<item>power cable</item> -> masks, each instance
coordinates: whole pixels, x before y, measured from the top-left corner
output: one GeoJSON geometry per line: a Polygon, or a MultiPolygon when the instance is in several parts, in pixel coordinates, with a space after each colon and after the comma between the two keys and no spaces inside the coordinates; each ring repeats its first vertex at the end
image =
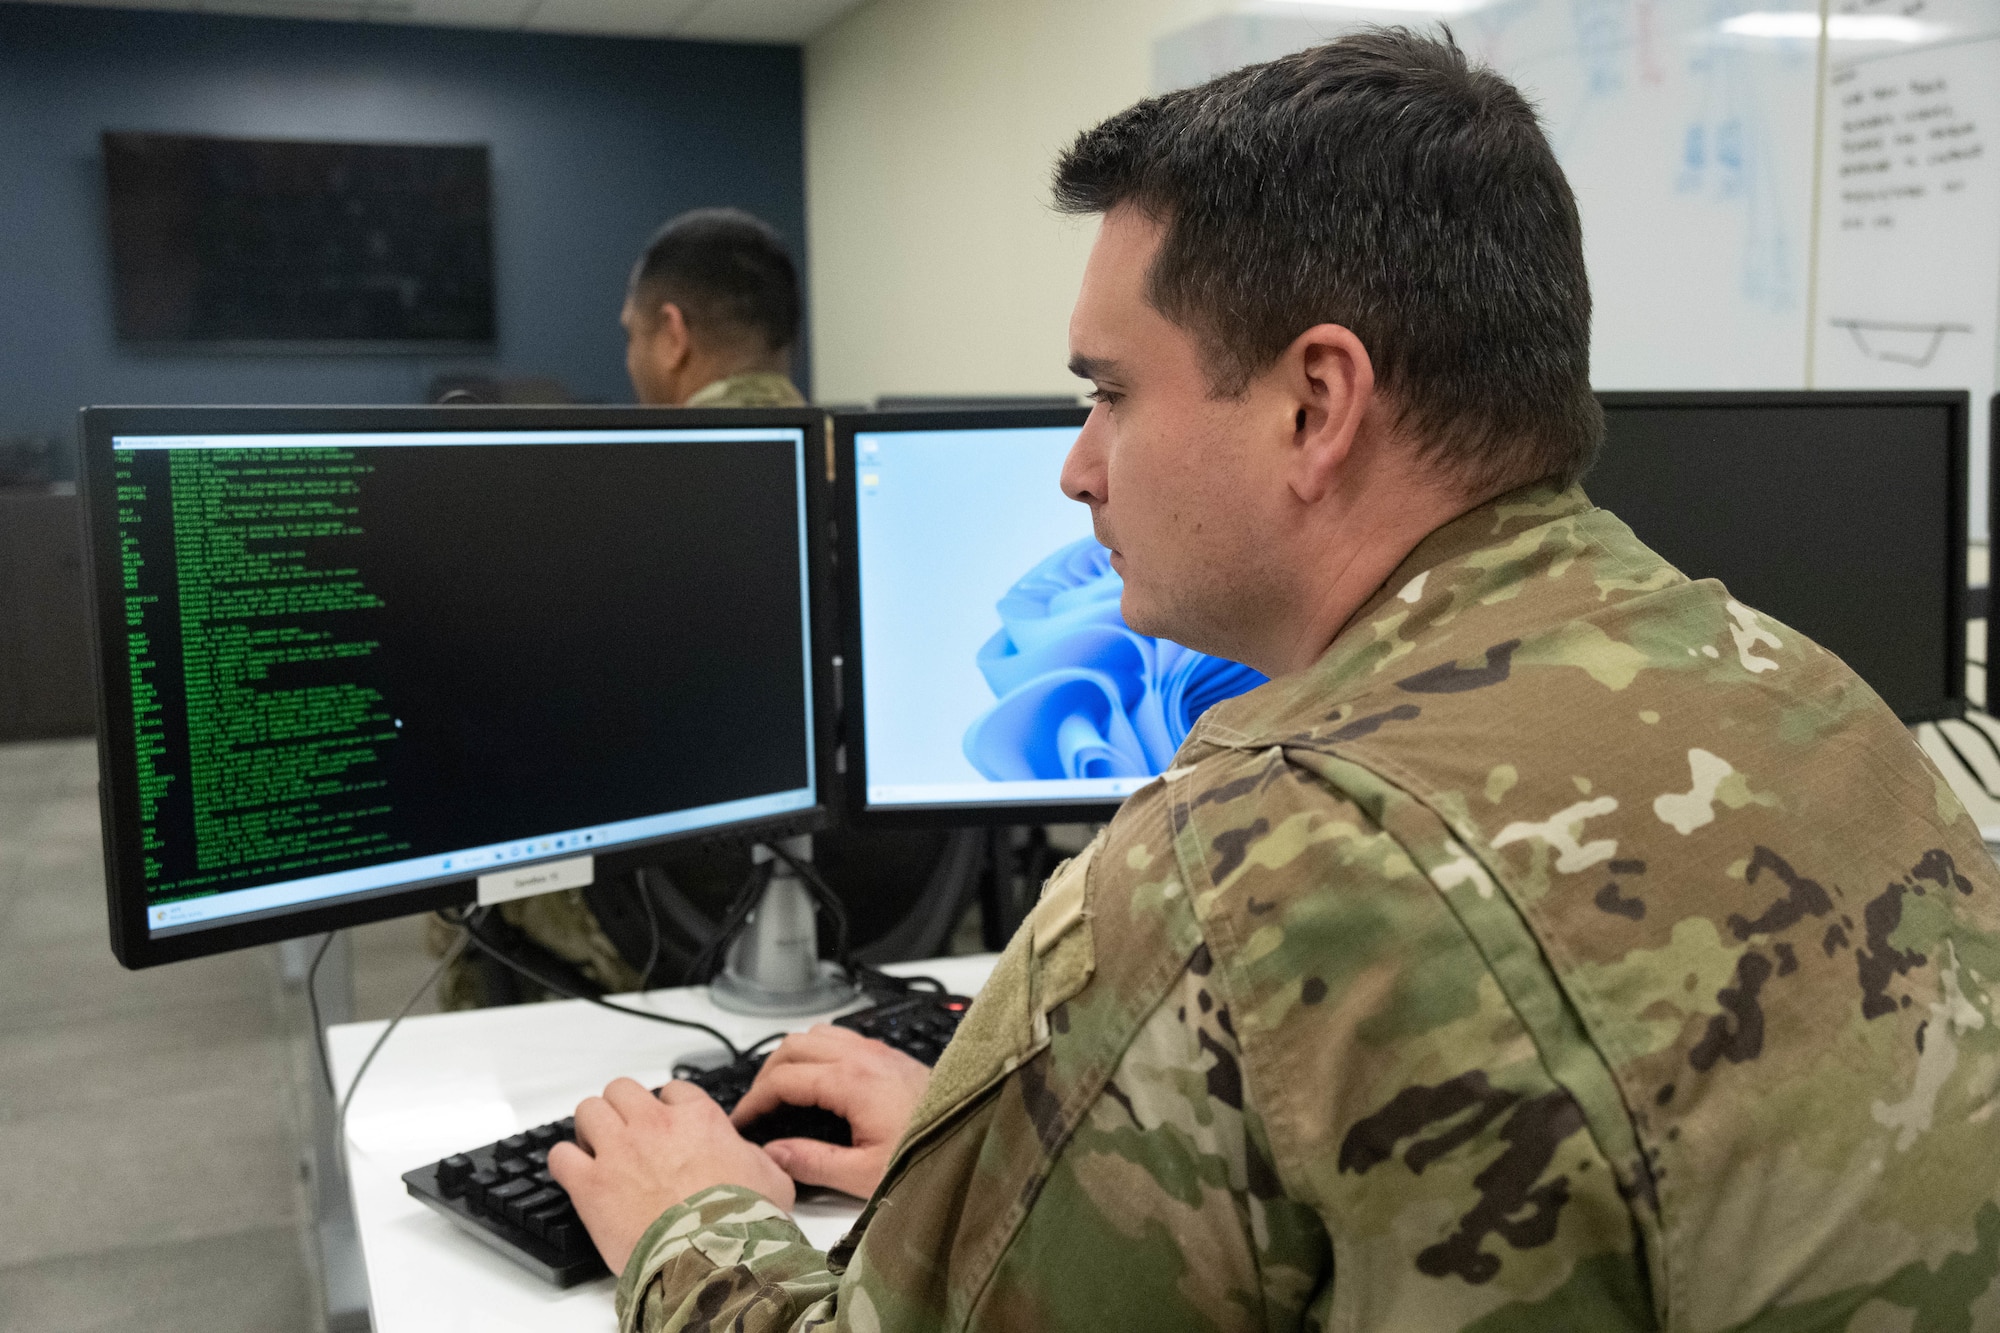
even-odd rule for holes
{"type": "Polygon", "coordinates": [[[766,844],[773,854],[793,870],[832,921],[835,928],[834,960],[845,970],[852,972],[853,965],[849,949],[849,924],[844,906],[810,861],[797,858],[776,843],[766,844]]]}
{"type": "Polygon", "coordinates": [[[461,922],[461,933],[427,978],[417,988],[371,1046],[339,1104],[335,1127],[336,1140],[343,1138],[346,1115],[357,1090],[380,1050],[427,989],[433,987],[448,967],[463,951],[469,932],[461,922]]]}
{"type": "MultiPolygon", "coordinates": [[[[1936,726],[1937,733],[1982,791],[1990,798],[2000,801],[2000,791],[1996,791],[1984,778],[1965,752],[1953,738],[1950,731],[1941,723],[1936,726]]],[[[1991,749],[1993,742],[1990,737],[1984,737],[1980,728],[1973,726],[1972,730],[1981,734],[1991,749]]]]}
{"type": "Polygon", "coordinates": [[[774,863],[766,862],[752,868],[750,876],[717,926],[715,934],[690,962],[682,979],[682,985],[695,985],[710,981],[722,965],[718,955],[724,953],[738,931],[754,911],[774,870],[774,863]]]}
{"type": "Polygon", "coordinates": [[[460,919],[466,939],[491,958],[547,990],[566,998],[579,1000],[620,1013],[702,1032],[719,1042],[730,1054],[732,1061],[742,1059],[742,1053],[728,1037],[713,1027],[693,1020],[681,1019],[613,1003],[598,997],[582,994],[553,981],[509,956],[489,942],[479,932],[479,922],[472,913],[460,919]]]}
{"type": "Polygon", "coordinates": [[[306,991],[319,1065],[329,1097],[336,1095],[317,997],[316,984],[318,970],[334,938],[334,932],[327,932],[309,966],[306,979],[306,991]]]}
{"type": "Polygon", "coordinates": [[[661,955],[663,939],[657,908],[644,872],[643,868],[632,871],[632,879],[648,922],[650,938],[650,946],[645,965],[641,972],[640,981],[641,989],[650,989],[653,984],[653,974],[661,955]]]}
{"type": "MultiPolygon", "coordinates": [[[[1983,710],[1968,708],[1964,720],[1971,730],[1978,736],[1995,758],[1996,764],[2000,764],[2000,743],[1997,743],[1990,727],[2000,724],[1983,710]]],[[[1940,724],[1939,729],[1942,734],[1943,729],[1940,724]]]]}

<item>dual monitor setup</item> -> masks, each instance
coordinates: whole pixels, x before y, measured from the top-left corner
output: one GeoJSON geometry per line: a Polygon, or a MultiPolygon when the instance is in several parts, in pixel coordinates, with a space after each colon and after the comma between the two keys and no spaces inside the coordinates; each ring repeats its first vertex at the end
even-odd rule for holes
{"type": "MultiPolygon", "coordinates": [[[[112,947],[135,968],[397,916],[586,883],[657,859],[663,844],[705,838],[773,844],[823,828],[1098,821],[1164,768],[1202,711],[1263,681],[1253,669],[1131,631],[1119,612],[1120,579],[1056,480],[1084,408],[820,415],[812,410],[103,408],[84,413],[84,477],[100,680],[100,759],[112,947]]],[[[1609,441],[1585,488],[1670,560],[1806,633],[1847,660],[1909,723],[1964,710],[1967,397],[1963,393],[1605,393],[1609,441]]]]}

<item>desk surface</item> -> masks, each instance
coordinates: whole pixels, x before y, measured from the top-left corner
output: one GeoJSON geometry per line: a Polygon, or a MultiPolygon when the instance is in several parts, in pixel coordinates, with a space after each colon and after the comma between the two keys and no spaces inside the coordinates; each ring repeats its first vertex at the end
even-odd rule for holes
{"type": "MultiPolygon", "coordinates": [[[[417,1017],[405,1021],[379,1053],[351,1107],[343,1145],[367,1273],[374,1333],[545,1332],[612,1329],[612,1278],[557,1291],[407,1195],[400,1173],[442,1157],[570,1114],[579,1101],[623,1074],[651,1086],[667,1081],[674,1062],[715,1046],[696,1032],[615,1014],[578,1000],[417,1017]]],[[[717,1011],[703,989],[675,989],[622,998],[623,1002],[711,1024],[742,1045],[782,1028],[802,1028],[821,1018],[750,1019],[717,1011]]],[[[812,1243],[826,1249],[844,1233],[861,1206],[843,1195],[802,1202],[795,1216],[812,1243]]],[[[385,1024],[380,1021],[331,1027],[328,1040],[337,1083],[343,1090],[385,1024]]],[[[884,970],[933,976],[959,993],[976,994],[995,958],[982,955],[895,966],[884,970]]]]}

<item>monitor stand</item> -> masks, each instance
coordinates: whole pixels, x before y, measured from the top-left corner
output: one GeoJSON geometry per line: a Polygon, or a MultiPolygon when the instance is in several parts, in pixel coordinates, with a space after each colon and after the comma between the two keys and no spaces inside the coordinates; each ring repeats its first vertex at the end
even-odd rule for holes
{"type": "MultiPolygon", "coordinates": [[[[819,959],[815,903],[810,893],[789,864],[761,844],[752,851],[754,861],[778,861],[756,907],[727,948],[725,968],[711,982],[710,993],[715,1005],[730,1012],[765,1017],[793,1016],[834,1010],[854,1000],[857,991],[837,964],[819,959]]],[[[803,861],[812,855],[809,836],[787,840],[784,850],[803,861]]]]}

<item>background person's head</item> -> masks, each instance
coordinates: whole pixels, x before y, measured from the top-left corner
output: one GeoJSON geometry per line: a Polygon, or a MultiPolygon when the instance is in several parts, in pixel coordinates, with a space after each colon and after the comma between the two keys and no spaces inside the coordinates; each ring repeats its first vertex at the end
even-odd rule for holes
{"type": "Polygon", "coordinates": [[[628,337],[627,369],[641,403],[676,406],[713,381],[752,371],[789,372],[790,351],[798,336],[801,305],[796,271],[776,232],[757,218],[736,209],[700,209],[673,218],[655,236],[633,269],[621,318],[628,337]]]}
{"type": "Polygon", "coordinates": [[[1127,584],[1125,614],[1134,627],[1281,672],[1307,663],[1425,532],[1488,497],[1539,479],[1575,480],[1592,460],[1603,426],[1588,380],[1590,305],[1576,204],[1529,103],[1498,74],[1470,66],[1452,41],[1379,28],[1135,105],[1080,136],[1056,167],[1055,202],[1066,212],[1105,216],[1070,325],[1075,367],[1098,384],[1100,402],[1065,470],[1065,490],[1088,503],[1127,584]]]}

